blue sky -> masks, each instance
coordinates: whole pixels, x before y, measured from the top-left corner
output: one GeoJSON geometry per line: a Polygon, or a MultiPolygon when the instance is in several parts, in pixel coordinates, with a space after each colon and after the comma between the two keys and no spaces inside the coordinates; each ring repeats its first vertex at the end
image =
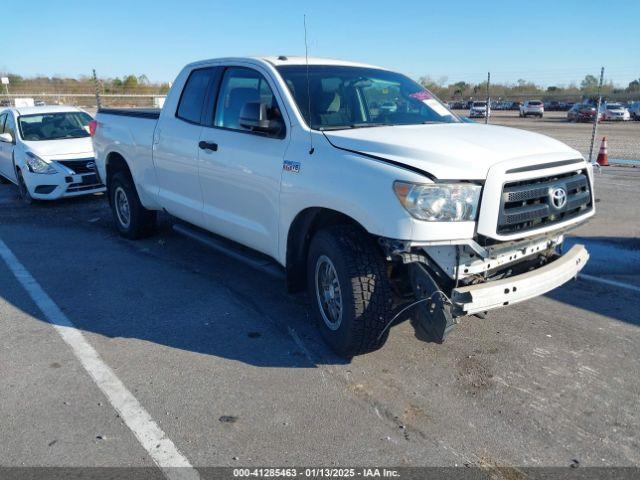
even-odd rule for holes
{"type": "Polygon", "coordinates": [[[588,73],[597,74],[601,65],[605,66],[605,78],[626,86],[630,80],[640,77],[640,0],[475,1],[377,0],[325,0],[303,1],[257,0],[224,1],[186,0],[101,0],[2,0],[4,47],[0,57],[0,70],[25,75],[88,75],[93,67],[103,77],[146,74],[151,80],[171,82],[182,66],[193,60],[233,55],[304,54],[303,13],[307,14],[310,55],[356,60],[395,69],[416,78],[423,75],[455,81],[480,81],[492,70],[492,80],[514,82],[520,77],[543,85],[577,83],[588,73]]]}

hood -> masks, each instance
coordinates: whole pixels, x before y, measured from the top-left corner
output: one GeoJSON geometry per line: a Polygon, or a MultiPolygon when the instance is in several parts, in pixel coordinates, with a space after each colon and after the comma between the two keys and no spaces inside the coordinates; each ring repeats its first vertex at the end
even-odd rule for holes
{"type": "Polygon", "coordinates": [[[38,156],[47,160],[59,160],[94,157],[94,152],[91,137],[84,137],[83,138],[35,141],[23,141],[24,145],[31,151],[38,156]]]}
{"type": "Polygon", "coordinates": [[[546,136],[522,130],[498,126],[469,123],[439,124],[377,127],[323,132],[333,146],[379,157],[404,164],[428,173],[439,179],[460,180],[485,180],[490,168],[498,163],[513,161],[514,165],[542,164],[561,160],[582,158],[579,153],[563,143],[546,136]]]}

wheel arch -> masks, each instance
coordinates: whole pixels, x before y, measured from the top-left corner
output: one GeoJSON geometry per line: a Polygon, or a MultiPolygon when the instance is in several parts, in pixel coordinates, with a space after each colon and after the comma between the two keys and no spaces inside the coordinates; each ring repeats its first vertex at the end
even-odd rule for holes
{"type": "Polygon", "coordinates": [[[125,172],[131,179],[132,177],[131,170],[124,156],[118,152],[112,151],[105,157],[106,181],[108,186],[110,180],[115,174],[121,172],[125,172]]]}
{"type": "Polygon", "coordinates": [[[286,248],[286,283],[288,291],[294,293],[306,289],[306,267],[309,244],[315,233],[324,228],[336,225],[352,225],[361,230],[364,235],[372,235],[357,220],[341,212],[323,207],[308,207],[298,213],[288,229],[286,248]]]}

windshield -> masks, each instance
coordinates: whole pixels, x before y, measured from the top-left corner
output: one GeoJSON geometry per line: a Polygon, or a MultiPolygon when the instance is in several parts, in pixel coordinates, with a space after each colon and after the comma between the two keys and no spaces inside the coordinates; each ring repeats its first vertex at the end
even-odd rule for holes
{"type": "Polygon", "coordinates": [[[23,115],[18,118],[19,128],[22,139],[26,141],[37,141],[67,139],[89,137],[88,124],[92,119],[86,112],[57,112],[50,113],[23,115]]]}
{"type": "Polygon", "coordinates": [[[540,106],[542,103],[539,101],[531,101],[530,100],[529,105],[534,106],[540,106]]]}
{"type": "Polygon", "coordinates": [[[608,104],[607,107],[607,109],[614,110],[618,110],[622,109],[622,105],[618,104],[608,104]]]}
{"type": "Polygon", "coordinates": [[[473,102],[473,107],[486,107],[487,103],[485,102],[473,102]]]}
{"type": "Polygon", "coordinates": [[[430,92],[409,78],[397,73],[376,69],[360,67],[317,65],[290,65],[277,68],[287,85],[308,125],[313,129],[323,130],[370,127],[386,125],[410,125],[432,123],[457,123],[461,120],[452,113],[430,92]]]}

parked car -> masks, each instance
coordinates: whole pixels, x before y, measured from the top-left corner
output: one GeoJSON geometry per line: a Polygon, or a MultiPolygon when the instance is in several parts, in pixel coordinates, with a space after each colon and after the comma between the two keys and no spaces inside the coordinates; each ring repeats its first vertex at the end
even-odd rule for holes
{"type": "Polygon", "coordinates": [[[34,200],[51,200],[106,191],[104,185],[99,181],[95,171],[95,159],[88,125],[92,119],[89,114],[76,107],[48,107],[23,107],[0,110],[0,177],[17,185],[23,202],[30,203],[34,200]]]}
{"type": "Polygon", "coordinates": [[[468,117],[473,118],[483,118],[487,116],[487,101],[475,101],[471,104],[468,117]]]}
{"type": "Polygon", "coordinates": [[[560,102],[556,101],[550,101],[544,105],[545,110],[550,111],[560,111],[561,107],[560,102]]]}
{"type": "Polygon", "coordinates": [[[338,354],[349,357],[381,347],[400,308],[412,306],[417,331],[439,343],[460,317],[510,305],[540,295],[573,279],[589,259],[585,248],[577,244],[560,256],[564,233],[594,215],[592,169],[579,152],[556,140],[526,131],[460,121],[425,88],[403,75],[373,66],[301,57],[211,59],[187,65],[176,79],[161,110],[100,109],[92,125],[99,175],[107,184],[115,227],[121,235],[132,240],[152,233],[158,211],[166,211],[181,220],[175,229],[237,257],[250,257],[253,266],[283,275],[291,292],[307,289],[323,337],[338,354]],[[370,112],[368,105],[372,94],[379,101],[397,102],[397,112],[370,112]]]}
{"type": "Polygon", "coordinates": [[[44,106],[46,105],[45,101],[41,100],[35,100],[34,105],[35,106],[44,106]]]}
{"type": "Polygon", "coordinates": [[[635,101],[637,102],[632,102],[628,109],[630,114],[631,118],[635,120],[640,120],[640,101],[635,101]]]}
{"type": "Polygon", "coordinates": [[[627,121],[631,119],[629,110],[623,106],[619,103],[605,103],[602,110],[602,119],[606,121],[627,121]]]}
{"type": "MultiPolygon", "coordinates": [[[[596,107],[588,104],[575,103],[572,107],[567,113],[567,120],[575,122],[593,122],[594,118],[596,115],[596,107]]],[[[601,113],[598,114],[598,121],[602,120],[601,119],[601,113]]]]}
{"type": "Polygon", "coordinates": [[[542,118],[544,113],[544,105],[542,101],[536,100],[529,101],[525,101],[523,105],[520,106],[520,111],[519,116],[525,118],[528,116],[537,116],[542,118]]]}

